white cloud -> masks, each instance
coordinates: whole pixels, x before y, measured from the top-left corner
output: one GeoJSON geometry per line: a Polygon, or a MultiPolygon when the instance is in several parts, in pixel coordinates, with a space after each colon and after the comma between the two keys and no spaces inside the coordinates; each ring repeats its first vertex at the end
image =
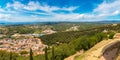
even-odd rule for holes
{"type": "Polygon", "coordinates": [[[74,7],[72,6],[67,8],[65,7],[64,7],[59,10],[64,10],[72,12],[73,11],[79,7],[74,7]]]}
{"type": "Polygon", "coordinates": [[[117,15],[120,14],[120,11],[118,10],[117,10],[113,12],[113,15],[117,15]]]}
{"type": "Polygon", "coordinates": [[[17,1],[14,1],[13,5],[12,3],[8,3],[6,7],[7,10],[5,11],[4,9],[0,8],[0,12],[6,12],[9,14],[2,14],[0,13],[0,18],[0,19],[4,19],[8,21],[17,22],[26,22],[30,21],[28,22],[33,21],[67,21],[65,20],[71,21],[75,20],[76,21],[92,21],[106,19],[110,19],[106,17],[113,16],[115,16],[120,14],[120,0],[116,0],[116,1],[109,3],[104,2],[99,5],[97,5],[99,6],[92,11],[94,12],[89,13],[85,13],[79,14],[81,13],[77,13],[71,12],[77,9],[78,7],[79,6],[63,7],[62,8],[55,6],[50,6],[46,4],[42,4],[38,2],[35,2],[31,1],[27,4],[26,5],[21,3],[17,1]],[[68,11],[71,13],[56,13],[52,11],[56,11],[59,10],[57,11],[62,10],[68,11]],[[41,10],[46,12],[38,12],[35,10],[41,10]],[[27,16],[23,14],[27,14],[28,13],[32,14],[29,16],[28,14],[27,16]],[[42,15],[47,15],[45,16],[40,16],[42,15]],[[10,9],[12,8],[15,10],[10,9]]]}
{"type": "Polygon", "coordinates": [[[26,6],[22,7],[27,10],[39,10],[40,4],[39,2],[34,2],[33,1],[29,2],[26,6]]]}
{"type": "Polygon", "coordinates": [[[9,20],[11,17],[11,15],[9,14],[0,14],[0,19],[5,20],[9,20]]]}
{"type": "Polygon", "coordinates": [[[14,8],[15,10],[19,10],[23,9],[31,11],[41,10],[46,12],[50,12],[58,10],[63,10],[72,12],[73,11],[79,7],[73,7],[75,6],[69,7],[62,7],[62,8],[55,6],[50,6],[46,4],[42,5],[41,3],[37,2],[31,1],[26,5],[21,3],[17,1],[13,1],[15,2],[13,4],[9,3],[7,5],[8,10],[10,8],[14,8]]]}
{"type": "Polygon", "coordinates": [[[0,7],[0,12],[5,12],[5,10],[1,8],[1,5],[0,7]]]}
{"type": "Polygon", "coordinates": [[[16,10],[20,9],[24,7],[24,5],[17,1],[15,1],[14,4],[9,3],[8,2],[6,7],[9,8],[14,8],[16,10]]]}
{"type": "Polygon", "coordinates": [[[40,20],[46,21],[50,20],[48,21],[89,21],[87,20],[91,21],[93,20],[93,21],[98,18],[100,17],[95,17],[95,15],[85,14],[72,13],[68,14],[63,13],[55,14],[56,13],[52,14],[52,17],[41,17],[43,18],[39,17],[42,18],[40,20]]]}
{"type": "Polygon", "coordinates": [[[6,12],[4,10],[0,8],[0,12],[6,12]]]}
{"type": "Polygon", "coordinates": [[[99,16],[114,16],[120,14],[120,0],[116,0],[113,2],[109,3],[105,2],[105,1],[101,4],[95,9],[94,8],[94,13],[97,13],[101,15],[99,16]]]}
{"type": "MultiPolygon", "coordinates": [[[[94,12],[89,13],[85,13],[81,14],[77,13],[63,14],[57,14],[55,15],[54,13],[54,18],[60,20],[58,19],[69,20],[94,20],[92,21],[96,20],[100,20],[104,19],[102,20],[106,19],[110,19],[108,17],[112,16],[116,16],[120,14],[120,0],[116,0],[116,1],[110,3],[104,2],[99,5],[97,5],[99,6],[92,11],[94,12]]],[[[117,17],[117,19],[118,19],[118,18],[117,17]]]]}

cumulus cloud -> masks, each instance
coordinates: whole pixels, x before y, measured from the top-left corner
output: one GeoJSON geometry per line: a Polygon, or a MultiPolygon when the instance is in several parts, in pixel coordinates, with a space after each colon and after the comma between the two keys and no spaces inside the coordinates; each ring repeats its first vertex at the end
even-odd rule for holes
{"type": "MultiPolygon", "coordinates": [[[[95,21],[96,20],[109,19],[108,17],[112,16],[116,16],[120,14],[120,6],[119,8],[120,4],[120,0],[116,0],[110,3],[108,3],[105,1],[99,5],[98,6],[97,8],[93,9],[93,12],[89,13],[77,14],[79,13],[65,14],[62,15],[60,14],[54,16],[57,17],[59,20],[59,18],[63,18],[65,20],[72,20],[70,19],[75,20],[90,20],[91,22],[91,20],[95,21]]],[[[118,19],[118,18],[117,17],[117,19],[118,19]]]]}
{"type": "Polygon", "coordinates": [[[13,9],[17,10],[24,7],[24,5],[17,1],[15,1],[14,4],[9,3],[8,2],[6,7],[9,8],[15,8],[13,9]]]}
{"type": "Polygon", "coordinates": [[[70,7],[62,7],[62,8],[54,6],[50,6],[46,4],[42,5],[41,3],[37,2],[31,1],[27,4],[26,5],[21,3],[22,2],[14,1],[13,5],[12,3],[8,3],[7,6],[8,10],[10,8],[16,9],[14,10],[19,10],[23,9],[31,11],[41,10],[46,12],[50,12],[58,10],[62,10],[69,11],[73,11],[79,7],[72,7],[74,6],[70,7]]]}
{"type": "Polygon", "coordinates": [[[62,7],[55,6],[51,6],[46,4],[42,4],[39,2],[37,2],[31,1],[26,4],[20,3],[22,2],[15,1],[12,3],[7,3],[6,8],[6,10],[5,10],[1,8],[0,7],[0,19],[5,20],[11,21],[14,22],[22,22],[26,21],[24,22],[41,21],[67,21],[65,20],[72,21],[92,21],[106,19],[110,19],[107,17],[112,16],[116,16],[120,14],[120,0],[115,0],[117,1],[114,1],[110,3],[105,2],[105,1],[99,5],[94,9],[93,10],[91,13],[74,13],[73,11],[77,9],[79,6],[62,7]],[[71,13],[57,13],[53,11],[60,11],[58,10],[62,10],[70,12],[71,13]],[[9,14],[2,14],[1,12],[5,12],[3,13],[7,12],[9,14]],[[38,12],[38,10],[45,11],[43,12],[38,12]]]}
{"type": "Polygon", "coordinates": [[[95,9],[94,8],[94,13],[97,13],[101,15],[99,16],[114,16],[120,14],[120,0],[115,0],[114,2],[108,3],[105,1],[101,4],[95,9]]]}

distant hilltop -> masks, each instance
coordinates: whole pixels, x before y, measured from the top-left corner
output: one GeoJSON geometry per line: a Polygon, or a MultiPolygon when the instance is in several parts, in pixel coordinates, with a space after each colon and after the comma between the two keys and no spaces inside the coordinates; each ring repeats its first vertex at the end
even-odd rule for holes
{"type": "Polygon", "coordinates": [[[4,21],[0,22],[0,25],[18,25],[31,24],[43,24],[48,25],[60,23],[61,22],[2,22],[4,21]]]}
{"type": "Polygon", "coordinates": [[[42,24],[49,25],[61,23],[120,23],[120,20],[116,20],[108,21],[110,20],[105,20],[103,21],[47,21],[43,22],[45,21],[41,22],[10,22],[4,21],[0,21],[0,25],[10,25],[23,24],[42,24]]]}

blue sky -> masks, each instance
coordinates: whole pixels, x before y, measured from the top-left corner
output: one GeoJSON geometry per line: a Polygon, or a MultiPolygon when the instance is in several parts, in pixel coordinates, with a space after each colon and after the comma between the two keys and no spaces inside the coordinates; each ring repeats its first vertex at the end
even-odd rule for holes
{"type": "Polygon", "coordinates": [[[35,22],[52,21],[94,21],[111,20],[120,20],[120,0],[0,0],[0,21],[9,22],[35,22]]]}

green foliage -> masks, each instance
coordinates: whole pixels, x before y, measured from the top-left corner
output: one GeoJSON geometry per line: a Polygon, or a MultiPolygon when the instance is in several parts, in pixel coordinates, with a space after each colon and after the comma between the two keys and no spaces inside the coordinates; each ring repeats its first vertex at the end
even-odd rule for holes
{"type": "Polygon", "coordinates": [[[30,60],[33,60],[33,53],[31,47],[30,50],[30,60]]]}
{"type": "Polygon", "coordinates": [[[45,60],[48,60],[48,56],[47,47],[45,47],[45,60]]]}
{"type": "Polygon", "coordinates": [[[100,24],[96,23],[81,23],[73,22],[75,23],[69,22],[65,22],[67,23],[57,23],[43,24],[38,24],[24,25],[8,25],[4,26],[0,29],[0,33],[3,34],[10,34],[11,35],[16,33],[25,34],[30,34],[31,33],[32,34],[33,33],[39,34],[42,33],[40,32],[49,28],[58,32],[62,32],[65,31],[70,28],[74,26],[79,26],[79,28],[78,28],[80,31],[85,30],[91,28],[100,27],[105,25],[107,24],[98,23],[100,24]]]}
{"type": "Polygon", "coordinates": [[[96,31],[91,30],[89,31],[79,31],[65,32],[61,32],[49,35],[47,35],[40,37],[42,39],[43,43],[48,44],[46,45],[58,44],[65,43],[69,43],[71,41],[76,39],[85,34],[89,35],[89,36],[93,34],[95,34],[96,31]]]}
{"type": "MultiPolygon", "coordinates": [[[[44,43],[51,46],[54,45],[54,48],[45,48],[45,55],[43,55],[33,56],[34,60],[50,60],[54,58],[54,60],[62,60],[67,57],[75,53],[80,50],[82,50],[82,49],[86,51],[87,50],[94,46],[97,43],[103,40],[103,39],[112,38],[113,38],[114,33],[111,33],[111,31],[113,31],[118,32],[120,28],[120,24],[117,26],[105,25],[107,26],[98,27],[99,23],[97,26],[97,28],[95,27],[94,29],[92,26],[88,26],[89,24],[85,26],[88,28],[82,27],[82,30],[78,31],[64,32],[59,32],[54,34],[48,35],[47,35],[40,37],[44,43]],[[103,33],[104,30],[110,31],[107,33],[103,33]],[[107,36],[108,34],[109,36],[109,37],[107,36]]],[[[39,29],[35,29],[24,26],[20,27],[22,26],[15,26],[15,29],[14,27],[6,28],[9,29],[4,31],[7,31],[3,34],[7,34],[11,33],[9,34],[18,33],[24,34],[31,33],[40,33],[39,30],[41,31],[40,27],[39,29]]],[[[51,25],[47,26],[49,25],[46,26],[51,28],[54,30],[61,31],[66,30],[66,28],[69,28],[74,25],[68,26],[66,25],[65,24],[62,26],[58,25],[52,25],[52,28],[51,25]],[[66,26],[64,28],[64,25],[66,26]],[[61,27],[59,28],[58,26],[59,26],[61,27]],[[56,27],[58,28],[55,28],[56,27]]],[[[4,60],[3,59],[7,60],[8,57],[9,59],[9,55],[6,55],[10,53],[6,52],[8,53],[4,52],[4,55],[3,52],[0,52],[0,60],[4,60]]],[[[19,56],[18,55],[17,60],[29,60],[30,57],[27,57],[19,56]]],[[[12,53],[13,58],[15,57],[12,53]]],[[[33,55],[31,54],[30,54],[31,56],[33,55]]],[[[95,26],[97,25],[92,25],[95,26]]]]}
{"type": "Polygon", "coordinates": [[[16,60],[19,55],[15,53],[11,52],[4,51],[0,50],[0,60],[16,60]]]}
{"type": "Polygon", "coordinates": [[[116,33],[110,33],[109,35],[109,39],[113,39],[113,38],[115,34],[116,33]]]}
{"type": "MultiPolygon", "coordinates": [[[[107,34],[105,33],[97,33],[92,35],[90,34],[91,35],[87,34],[89,35],[84,35],[77,38],[78,39],[73,40],[68,43],[63,43],[59,45],[54,45],[54,60],[62,60],[67,57],[75,53],[75,52],[83,49],[84,50],[88,50],[89,49],[97,43],[101,41],[102,39],[106,39],[107,38],[107,34]]],[[[53,55],[53,51],[50,50],[51,51],[47,51],[49,52],[48,57],[49,55],[48,59],[51,60],[53,57],[52,53],[53,55]]],[[[53,50],[53,48],[51,49],[53,50]]]]}
{"type": "Polygon", "coordinates": [[[21,55],[28,54],[28,52],[26,51],[21,51],[20,53],[21,55]]]}
{"type": "Polygon", "coordinates": [[[55,53],[54,49],[54,45],[52,48],[52,60],[56,59],[55,58],[54,53],[55,53]]]}
{"type": "Polygon", "coordinates": [[[12,60],[12,53],[10,51],[10,60],[12,60]]]}

